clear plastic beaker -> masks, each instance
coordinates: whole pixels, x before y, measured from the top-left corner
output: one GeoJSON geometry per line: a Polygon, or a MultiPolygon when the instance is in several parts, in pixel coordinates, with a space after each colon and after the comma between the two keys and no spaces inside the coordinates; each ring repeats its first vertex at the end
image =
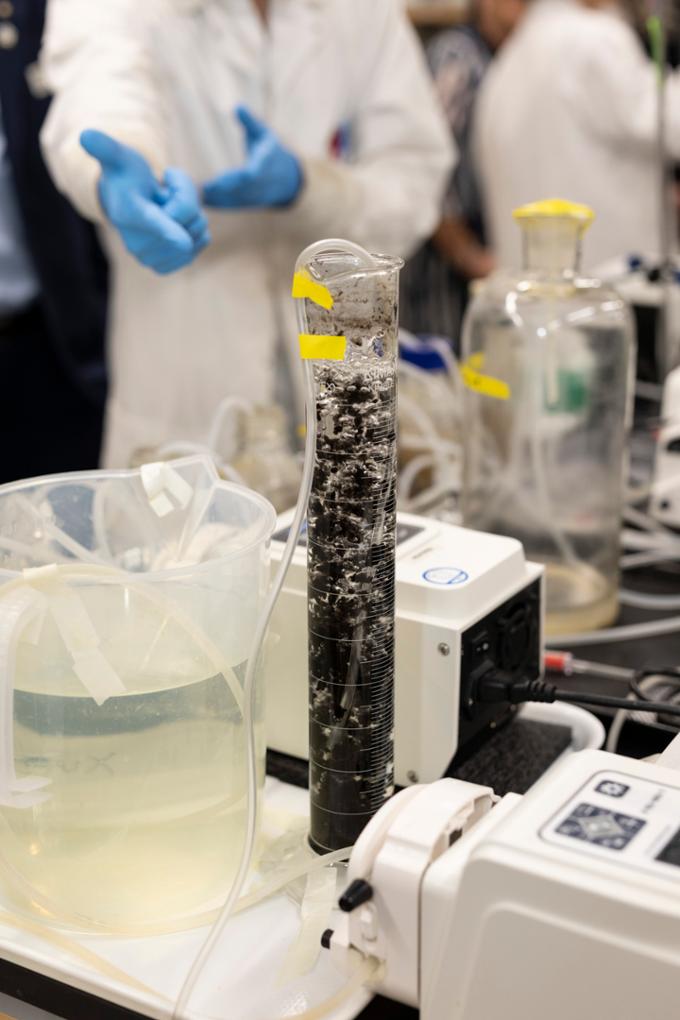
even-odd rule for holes
{"type": "MultiPolygon", "coordinates": [[[[222,903],[234,879],[243,842],[248,806],[242,681],[269,574],[269,540],[275,524],[275,512],[265,500],[246,489],[220,481],[208,458],[190,458],[129,471],[78,473],[11,484],[0,488],[0,675],[2,679],[0,770],[0,881],[21,908],[28,906],[59,924],[130,933],[185,928],[222,903]]],[[[263,783],[265,746],[260,717],[259,760],[263,783]]]]}
{"type": "Polygon", "coordinates": [[[469,309],[464,329],[462,374],[466,389],[465,451],[463,509],[465,523],[473,528],[520,538],[528,556],[547,564],[547,632],[552,635],[602,627],[617,615],[621,517],[633,392],[634,343],[631,311],[617,293],[596,281],[578,276],[580,240],[594,215],[585,207],[554,199],[518,209],[516,217],[524,233],[525,270],[518,278],[499,272],[479,289],[469,309]]]}
{"type": "Polygon", "coordinates": [[[319,852],[350,846],[393,791],[396,492],[396,415],[398,327],[398,283],[402,260],[368,253],[345,241],[325,241],[304,251],[298,260],[294,295],[301,298],[302,356],[313,362],[317,442],[308,515],[308,555],[311,843],[319,852]]]}

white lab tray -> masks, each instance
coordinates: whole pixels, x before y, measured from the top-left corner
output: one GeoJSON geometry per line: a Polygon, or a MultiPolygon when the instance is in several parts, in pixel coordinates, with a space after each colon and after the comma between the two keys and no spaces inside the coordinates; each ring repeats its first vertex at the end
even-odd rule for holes
{"type": "MultiPolygon", "coordinates": [[[[339,990],[347,979],[331,963],[330,955],[322,951],[313,972],[282,988],[276,977],[290,946],[295,942],[299,929],[299,909],[284,893],[231,919],[224,933],[223,942],[210,960],[191,1003],[190,1017],[202,1020],[281,1020],[301,1013],[307,1004],[316,1005],[339,990]]],[[[78,958],[31,933],[18,930],[2,920],[4,907],[0,898],[0,958],[157,1020],[168,1020],[172,1015],[172,1006],[209,930],[203,929],[150,938],[125,939],[107,936],[68,933],[69,938],[138,980],[170,1001],[165,1006],[151,996],[102,975],[78,958]]],[[[265,795],[267,807],[285,815],[306,817],[308,793],[268,778],[265,795]]],[[[3,996],[0,1007],[18,1020],[38,1020],[51,1015],[3,996]]],[[[361,991],[340,1009],[329,1015],[328,1020],[353,1020],[371,999],[370,993],[361,991]]]]}
{"type": "MultiPolygon", "coordinates": [[[[299,928],[299,909],[284,893],[233,918],[224,933],[222,946],[216,950],[192,999],[190,1016],[196,1020],[284,1020],[333,995],[347,979],[332,965],[330,954],[321,952],[313,972],[282,988],[275,979],[290,946],[295,942],[299,928]]],[[[158,1020],[170,1020],[172,1005],[209,929],[203,929],[152,938],[125,939],[95,935],[70,935],[76,942],[170,1000],[165,1007],[156,999],[108,978],[69,953],[32,934],[21,931],[2,921],[3,904],[0,894],[0,957],[93,995],[158,1020]]],[[[574,705],[524,705],[520,714],[537,721],[567,725],[573,730],[571,752],[602,745],[604,731],[597,718],[574,705]]],[[[308,792],[268,778],[265,791],[266,809],[285,818],[306,819],[308,811],[308,792]]],[[[0,995],[0,1009],[7,1009],[16,1020],[41,1020],[52,1015],[0,995]]],[[[329,1015],[327,1020],[354,1020],[371,999],[370,993],[361,991],[340,1009],[329,1015]]]]}

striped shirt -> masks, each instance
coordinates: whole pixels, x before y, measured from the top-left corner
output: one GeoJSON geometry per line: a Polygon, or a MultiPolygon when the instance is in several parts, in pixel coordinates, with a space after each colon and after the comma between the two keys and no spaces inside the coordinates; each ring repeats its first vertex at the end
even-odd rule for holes
{"type": "MultiPolygon", "coordinates": [[[[448,30],[437,35],[428,46],[427,55],[437,91],[459,151],[459,158],[445,199],[444,216],[463,219],[481,242],[484,238],[480,197],[471,151],[472,117],[476,95],[492,56],[490,49],[474,26],[468,25],[448,30]]],[[[429,241],[410,260],[402,276],[400,323],[413,333],[427,333],[449,337],[457,348],[469,284],[437,252],[429,241]]]]}

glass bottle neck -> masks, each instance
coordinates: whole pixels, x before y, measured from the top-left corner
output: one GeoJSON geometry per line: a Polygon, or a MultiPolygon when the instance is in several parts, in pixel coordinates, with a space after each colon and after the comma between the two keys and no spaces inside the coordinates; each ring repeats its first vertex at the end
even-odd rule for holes
{"type": "Polygon", "coordinates": [[[570,220],[557,219],[555,220],[537,220],[523,225],[523,257],[524,269],[531,272],[546,272],[551,274],[576,273],[580,265],[582,229],[581,225],[570,220]]]}

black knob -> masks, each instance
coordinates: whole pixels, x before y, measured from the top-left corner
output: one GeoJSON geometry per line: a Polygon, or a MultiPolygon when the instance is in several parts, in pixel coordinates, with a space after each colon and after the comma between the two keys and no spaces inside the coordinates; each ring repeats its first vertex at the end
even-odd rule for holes
{"type": "Polygon", "coordinates": [[[373,890],[371,885],[366,881],[362,879],[356,879],[350,885],[339,900],[339,906],[342,911],[348,913],[352,912],[358,907],[372,899],[373,895],[373,890]]]}
{"type": "Polygon", "coordinates": [[[331,948],[331,941],[334,933],[332,929],[326,929],[323,933],[321,939],[321,947],[327,950],[331,948]]]}

